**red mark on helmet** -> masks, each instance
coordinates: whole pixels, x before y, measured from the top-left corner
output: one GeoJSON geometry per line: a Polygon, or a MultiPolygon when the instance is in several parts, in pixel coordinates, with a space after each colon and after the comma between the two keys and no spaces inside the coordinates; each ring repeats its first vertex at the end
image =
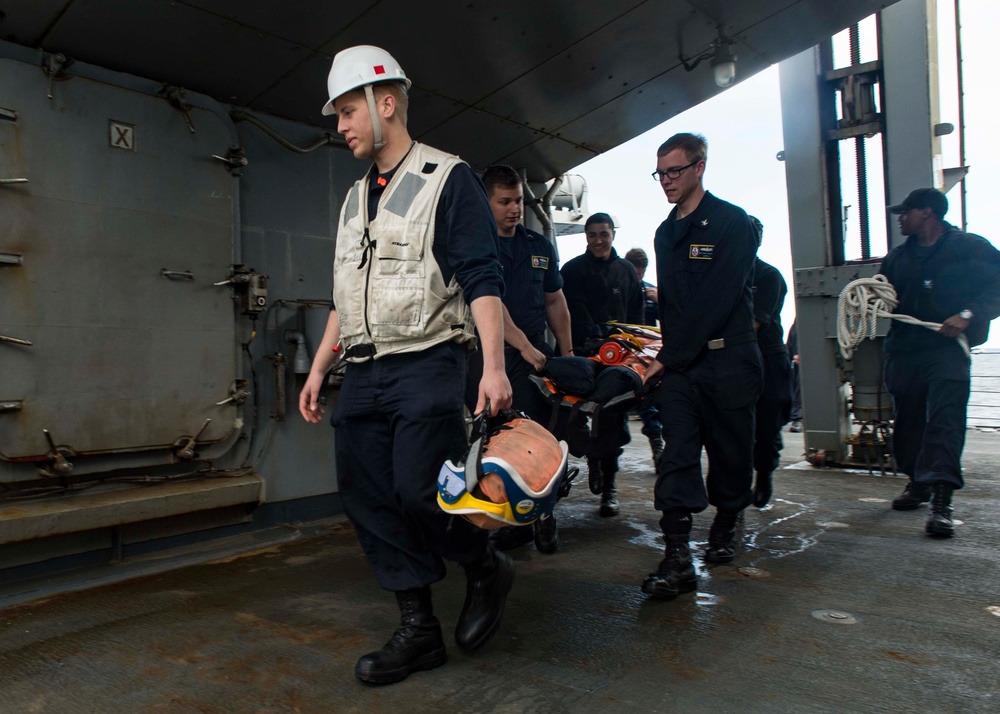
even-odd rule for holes
{"type": "Polygon", "coordinates": [[[386,73],[386,71],[383,65],[377,65],[373,67],[374,73],[377,75],[381,75],[386,73]]]}

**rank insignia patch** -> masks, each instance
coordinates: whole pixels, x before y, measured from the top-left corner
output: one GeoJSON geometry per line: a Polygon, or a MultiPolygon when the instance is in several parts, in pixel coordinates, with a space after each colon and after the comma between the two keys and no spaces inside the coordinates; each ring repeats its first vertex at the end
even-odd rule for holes
{"type": "Polygon", "coordinates": [[[713,258],[714,249],[714,245],[708,245],[692,244],[690,247],[690,251],[689,256],[691,259],[710,260],[713,258]]]}
{"type": "Polygon", "coordinates": [[[549,258],[546,256],[531,256],[531,264],[533,268],[537,268],[545,270],[548,269],[549,263],[549,258]]]}

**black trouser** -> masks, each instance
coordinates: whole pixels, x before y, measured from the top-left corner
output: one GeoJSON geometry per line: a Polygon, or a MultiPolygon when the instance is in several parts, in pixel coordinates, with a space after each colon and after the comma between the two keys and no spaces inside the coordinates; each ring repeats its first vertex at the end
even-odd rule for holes
{"type": "Polygon", "coordinates": [[[653,403],[638,410],[637,413],[643,424],[641,433],[648,438],[656,436],[662,437],[662,422],[660,418],[659,410],[653,403]]]}
{"type": "Polygon", "coordinates": [[[463,407],[466,367],[466,348],[451,341],[414,353],[399,354],[359,364],[348,364],[342,388],[331,419],[335,430],[338,487],[344,508],[354,527],[380,586],[392,592],[419,588],[440,580],[447,573],[443,559],[469,564],[482,556],[487,546],[487,532],[471,525],[464,518],[447,516],[436,502],[436,482],[441,467],[446,459],[460,460],[467,447],[463,407]]]}
{"type": "Polygon", "coordinates": [[[600,411],[596,420],[591,419],[590,430],[590,435],[583,449],[586,458],[600,461],[602,469],[606,474],[616,473],[618,469],[618,463],[617,459],[623,452],[623,446],[630,442],[630,433],[628,427],[628,410],[619,409],[607,412],[600,411]]]}
{"type": "Polygon", "coordinates": [[[754,420],[754,406],[762,388],[761,355],[755,342],[718,350],[704,351],[686,371],[665,370],[663,379],[657,391],[657,399],[663,426],[665,450],[657,468],[654,505],[659,511],[682,510],[697,513],[712,505],[726,513],[737,513],[747,507],[752,499],[754,420]],[[709,466],[707,479],[702,479],[701,454],[703,444],[708,456],[709,466]]]}
{"type": "Polygon", "coordinates": [[[955,346],[888,355],[885,367],[885,385],[892,396],[895,416],[893,434],[893,451],[898,468],[918,483],[928,484],[944,482],[959,490],[964,485],[960,462],[965,439],[967,407],[970,390],[970,361],[956,342],[955,346]]]}
{"type": "Polygon", "coordinates": [[[756,403],[755,430],[755,438],[753,454],[753,464],[756,471],[768,474],[772,473],[780,465],[780,453],[783,447],[781,432],[784,425],[788,422],[792,404],[791,386],[790,361],[785,351],[779,353],[764,355],[763,360],[764,377],[762,393],[756,403]]]}

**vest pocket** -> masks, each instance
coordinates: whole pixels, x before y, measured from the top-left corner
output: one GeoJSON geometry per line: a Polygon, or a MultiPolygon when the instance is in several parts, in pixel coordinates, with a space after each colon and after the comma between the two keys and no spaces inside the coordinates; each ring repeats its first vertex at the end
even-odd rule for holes
{"type": "MultiPolygon", "coordinates": [[[[423,298],[423,287],[422,280],[409,280],[397,279],[390,281],[378,281],[373,288],[371,311],[373,335],[378,335],[380,325],[404,326],[420,327],[423,298]]],[[[391,331],[390,334],[397,335],[397,331],[391,331]]]]}
{"type": "Polygon", "coordinates": [[[393,224],[385,226],[385,230],[379,231],[376,247],[377,269],[377,277],[386,276],[423,277],[426,271],[423,263],[424,243],[427,224],[419,221],[402,222],[394,220],[393,224]]]}
{"type": "Polygon", "coordinates": [[[378,336],[380,332],[392,337],[416,336],[422,332],[422,315],[425,299],[424,290],[425,275],[428,268],[424,263],[434,257],[424,255],[425,236],[429,224],[419,220],[406,221],[387,216],[386,221],[378,232],[372,288],[371,313],[373,336],[378,336]],[[400,332],[398,327],[411,327],[417,329],[400,332]],[[380,325],[395,328],[384,331],[379,329],[380,325]]]}

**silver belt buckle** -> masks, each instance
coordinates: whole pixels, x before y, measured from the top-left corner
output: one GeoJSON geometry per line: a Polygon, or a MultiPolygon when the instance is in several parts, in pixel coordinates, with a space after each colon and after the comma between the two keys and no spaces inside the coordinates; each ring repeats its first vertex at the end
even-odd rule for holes
{"type": "Polygon", "coordinates": [[[709,341],[707,345],[709,350],[716,350],[721,349],[725,347],[725,338],[717,338],[709,341]]]}

